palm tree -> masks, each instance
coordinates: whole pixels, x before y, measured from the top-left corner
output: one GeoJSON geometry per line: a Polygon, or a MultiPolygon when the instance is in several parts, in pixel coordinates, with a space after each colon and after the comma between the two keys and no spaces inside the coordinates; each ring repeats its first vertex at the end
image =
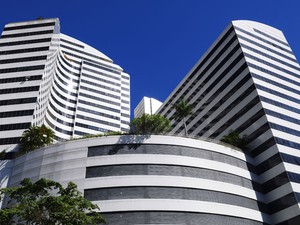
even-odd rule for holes
{"type": "Polygon", "coordinates": [[[173,106],[172,106],[175,110],[175,111],[174,115],[175,119],[179,119],[182,120],[184,127],[185,131],[185,135],[186,137],[188,136],[187,132],[186,121],[186,117],[193,114],[193,106],[189,104],[188,103],[186,100],[181,100],[177,103],[173,104],[173,106]]]}
{"type": "Polygon", "coordinates": [[[54,132],[49,128],[44,125],[40,126],[42,127],[36,126],[32,126],[28,129],[24,131],[20,140],[21,146],[23,152],[28,152],[33,150],[50,144],[53,143],[54,139],[54,132]]]}

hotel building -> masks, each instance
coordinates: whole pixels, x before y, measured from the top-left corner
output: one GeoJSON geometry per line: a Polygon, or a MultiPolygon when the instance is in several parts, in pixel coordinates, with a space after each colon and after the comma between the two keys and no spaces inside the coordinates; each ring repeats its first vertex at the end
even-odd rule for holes
{"type": "Polygon", "coordinates": [[[173,119],[174,110],[171,105],[183,99],[194,106],[194,113],[187,118],[187,128],[189,135],[219,140],[231,131],[237,131],[242,136],[247,134],[248,144],[244,150],[249,158],[248,163],[249,170],[252,174],[255,190],[263,195],[262,202],[266,205],[261,210],[270,215],[271,224],[284,225],[300,224],[300,122],[300,67],[289,45],[281,31],[272,27],[256,22],[240,20],[232,22],[218,38],[169,96],[158,112],[172,120],[172,133],[182,133],[184,128],[180,122],[173,119]]]}
{"type": "Polygon", "coordinates": [[[12,150],[18,142],[23,132],[32,125],[46,125],[55,131],[56,140],[64,140],[88,134],[101,133],[112,131],[128,132],[130,116],[130,77],[121,67],[113,63],[111,59],[102,53],[88,45],[76,39],[61,33],[59,19],[44,19],[25,22],[11,23],[5,25],[0,40],[0,151],[4,149],[12,150]]]}

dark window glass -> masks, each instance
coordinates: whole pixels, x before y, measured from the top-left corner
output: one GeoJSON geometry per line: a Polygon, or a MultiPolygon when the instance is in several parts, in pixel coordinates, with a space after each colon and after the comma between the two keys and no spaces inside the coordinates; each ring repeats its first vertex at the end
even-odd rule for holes
{"type": "Polygon", "coordinates": [[[272,179],[266,182],[261,185],[262,189],[262,193],[265,194],[289,182],[289,179],[286,173],[287,172],[283,172],[272,179]]]}
{"type": "Polygon", "coordinates": [[[120,126],[121,125],[110,122],[94,118],[86,116],[81,115],[77,115],[77,118],[82,119],[88,121],[94,122],[100,124],[102,124],[118,128],[120,128],[120,126]]]}
{"type": "MultiPolygon", "coordinates": [[[[54,79],[54,82],[57,87],[63,92],[67,95],[71,95],[72,96],[77,97],[77,93],[72,92],[67,89],[68,88],[64,88],[56,81],[59,79],[54,79]]],[[[67,100],[70,101],[75,101],[73,100],[69,99],[71,100],[67,100]]],[[[55,90],[55,88],[52,89],[55,90]]],[[[61,94],[60,97],[62,96],[61,94]]]]}
{"type": "Polygon", "coordinates": [[[271,128],[287,133],[300,137],[300,131],[293,129],[283,126],[276,124],[270,122],[270,124],[269,122],[271,128]]]}
{"type": "Polygon", "coordinates": [[[51,123],[47,117],[45,119],[50,127],[54,129],[56,131],[63,134],[72,135],[72,132],[70,131],[68,131],[56,126],[52,123],[51,123]]]}
{"type": "Polygon", "coordinates": [[[260,44],[252,40],[247,38],[240,35],[237,35],[239,39],[241,39],[247,41],[247,42],[260,47],[261,48],[273,53],[278,55],[289,60],[297,63],[297,60],[294,58],[287,56],[287,55],[280,52],[276,51],[275,50],[268,47],[260,44]]]}
{"type": "Polygon", "coordinates": [[[191,157],[211,160],[221,162],[242,168],[247,169],[246,163],[242,160],[228,155],[202,149],[183,146],[165,145],[145,144],[141,145],[137,144],[133,144],[129,145],[116,145],[98,146],[88,147],[88,157],[89,157],[118,154],[149,154],[170,155],[174,155],[191,157]]]}
{"type": "MultiPolygon", "coordinates": [[[[107,99],[97,97],[93,95],[87,94],[80,92],[80,96],[86,97],[92,99],[100,101],[98,102],[103,102],[111,104],[116,106],[120,106],[120,103],[119,102],[115,102],[107,99]]],[[[100,91],[82,86],[80,88],[84,90],[85,90],[99,94],[105,94],[105,93],[100,91]]],[[[107,96],[111,97],[110,94],[106,94],[107,96]]]]}
{"type": "Polygon", "coordinates": [[[76,46],[82,48],[84,48],[84,46],[70,41],[66,40],[62,38],[60,40],[63,42],[76,46]]]}
{"type": "Polygon", "coordinates": [[[76,117],[73,115],[71,115],[63,112],[56,108],[51,102],[50,100],[49,104],[52,109],[57,113],[60,115],[61,115],[67,118],[73,119],[76,117]]]}
{"type": "Polygon", "coordinates": [[[100,78],[101,77],[98,77],[84,73],[81,74],[84,76],[98,81],[102,81],[101,82],[110,84],[120,87],[121,85],[119,83],[113,82],[109,80],[100,78]]]}
{"type": "MultiPolygon", "coordinates": [[[[300,83],[292,79],[290,79],[287,77],[266,69],[255,64],[253,64],[249,62],[246,64],[251,67],[261,71],[265,73],[269,74],[275,77],[289,82],[296,85],[300,86],[300,83]]],[[[252,73],[250,74],[256,74],[254,73],[250,72],[252,73]]]]}
{"type": "Polygon", "coordinates": [[[44,56],[36,56],[32,57],[18,58],[10,59],[0,60],[0,64],[6,64],[11,63],[22,62],[33,61],[42,60],[46,60],[47,56],[46,55],[44,56]]]}
{"type": "Polygon", "coordinates": [[[74,124],[72,123],[67,122],[60,119],[53,115],[49,109],[48,112],[48,113],[53,120],[63,125],[71,127],[74,127],[74,124]]]}
{"type": "MultiPolygon", "coordinates": [[[[83,79],[81,79],[81,83],[89,84],[89,85],[102,88],[107,90],[115,92],[120,93],[120,90],[115,88],[110,87],[106,85],[104,85],[90,81],[83,79]]],[[[118,95],[117,97],[119,97],[118,95]]]]}
{"type": "Polygon", "coordinates": [[[280,43],[287,46],[288,48],[289,46],[289,44],[272,36],[266,33],[254,28],[254,31],[267,37],[280,43]]]}
{"type": "Polygon", "coordinates": [[[6,42],[0,43],[0,46],[7,46],[20,45],[31,44],[35,43],[50,42],[51,40],[51,38],[46,38],[42,39],[38,39],[26,40],[20,41],[6,42]]]}
{"type": "Polygon", "coordinates": [[[20,142],[20,137],[14,137],[10,138],[0,138],[0,145],[1,145],[16,144],[20,142]]]}
{"type": "Polygon", "coordinates": [[[259,40],[265,43],[275,47],[283,51],[288,53],[293,54],[292,51],[291,51],[287,49],[285,49],[278,45],[273,42],[272,42],[260,37],[245,30],[237,27],[235,27],[235,30],[241,31],[241,32],[246,34],[257,39],[258,40],[259,40]]]}
{"type": "Polygon", "coordinates": [[[15,77],[0,79],[0,83],[10,83],[21,82],[23,83],[27,81],[40,80],[42,79],[42,75],[32,76],[28,75],[30,76],[20,77],[15,77]]]}
{"type": "Polygon", "coordinates": [[[76,124],[76,126],[88,129],[97,131],[106,133],[108,132],[112,132],[112,130],[105,129],[103,128],[90,125],[80,123],[76,122],[75,126],[76,124]]]}
{"type": "Polygon", "coordinates": [[[39,90],[39,86],[32,86],[30,87],[13,88],[5,89],[0,89],[0,94],[8,94],[15,93],[30,92],[37,91],[39,90]]]}
{"type": "Polygon", "coordinates": [[[50,22],[48,23],[39,23],[35,24],[23,25],[16,26],[6,27],[2,30],[6,31],[11,30],[15,30],[26,29],[39,27],[54,26],[55,24],[55,22],[50,22]]]}
{"type": "MultiPolygon", "coordinates": [[[[67,51],[62,50],[63,53],[74,57],[81,60],[79,61],[83,61],[82,60],[86,63],[87,62],[89,62],[96,65],[104,65],[108,67],[109,67],[111,66],[109,66],[105,64],[100,63],[99,61],[95,61],[78,55],[74,54],[70,52],[65,52],[67,51]]],[[[104,73],[99,72],[101,71],[97,71],[87,68],[85,68],[85,70],[92,71],[95,73],[101,74],[104,75],[104,73]]],[[[105,74],[109,77],[113,79],[120,80],[120,77],[111,76],[107,74],[105,74]]],[[[74,63],[81,64],[81,62],[73,61],[74,63]]],[[[110,67],[112,68],[114,68],[114,67],[110,67]]],[[[118,74],[120,74],[119,72],[118,74]]]]}
{"type": "Polygon", "coordinates": [[[0,100],[0,106],[5,105],[23,104],[31,103],[35,103],[37,100],[37,98],[35,97],[31,98],[16,99],[4,100],[0,100]]]}
{"type": "Polygon", "coordinates": [[[95,64],[88,61],[83,63],[86,64],[90,66],[94,67],[110,72],[118,74],[120,74],[120,71],[117,71],[116,68],[113,67],[102,63],[97,62],[99,63],[95,64]],[[108,69],[111,68],[113,69],[108,69]],[[108,67],[110,68],[107,68],[108,67]]]}
{"type": "Polygon", "coordinates": [[[242,43],[240,43],[241,46],[246,49],[251,50],[251,51],[259,54],[268,58],[272,60],[280,63],[296,70],[300,71],[300,70],[299,66],[296,66],[286,62],[286,61],[281,60],[276,57],[271,56],[271,55],[264,52],[258,50],[254,48],[248,46],[242,43]]]}
{"type": "MultiPolygon", "coordinates": [[[[93,57],[93,58],[102,60],[107,61],[106,59],[93,54],[88,53],[84,51],[79,50],[65,45],[64,44],[60,44],[60,46],[66,49],[71,50],[75,52],[77,52],[87,56],[93,57]]],[[[113,71],[113,73],[116,73],[116,71],[113,71]]]]}
{"type": "Polygon", "coordinates": [[[16,124],[8,124],[0,125],[0,131],[13,130],[26,129],[30,127],[31,123],[20,123],[16,124]]]}
{"type": "Polygon", "coordinates": [[[263,101],[279,107],[283,108],[296,113],[300,114],[300,110],[297,108],[292,107],[288,105],[284,104],[280,102],[275,101],[271,99],[269,99],[263,96],[260,96],[260,99],[263,101]]]}
{"type": "Polygon", "coordinates": [[[287,172],[289,178],[291,182],[293,182],[300,183],[300,174],[292,172],[287,172]]]}
{"type": "Polygon", "coordinates": [[[266,123],[262,125],[258,128],[256,128],[254,132],[251,134],[247,136],[247,139],[249,143],[256,140],[257,138],[268,130],[270,129],[270,127],[268,123],[266,121],[266,123]]]}
{"type": "Polygon", "coordinates": [[[296,225],[300,224],[300,217],[298,214],[298,216],[291,218],[283,222],[276,224],[279,225],[296,225]]]}
{"type": "Polygon", "coordinates": [[[1,50],[0,55],[16,54],[31,52],[44,51],[48,51],[49,49],[49,47],[37,47],[39,48],[35,48],[21,49],[12,50],[2,51],[1,50]]]}
{"type": "Polygon", "coordinates": [[[77,107],[78,112],[79,111],[86,112],[91,114],[100,116],[112,119],[117,120],[119,121],[120,119],[121,118],[110,114],[108,114],[97,111],[86,108],[81,107],[77,107]]]}
{"type": "Polygon", "coordinates": [[[260,80],[264,81],[270,84],[272,84],[276,86],[289,91],[297,94],[300,95],[300,91],[290,87],[282,84],[283,83],[279,83],[269,79],[256,74],[253,74],[252,72],[252,77],[253,77],[260,80]]]}
{"type": "Polygon", "coordinates": [[[287,115],[282,114],[278,112],[273,111],[268,109],[264,109],[265,113],[272,116],[288,121],[296,124],[300,125],[300,120],[297,119],[289,116],[287,115]]]}
{"type": "Polygon", "coordinates": [[[53,33],[53,30],[47,30],[43,31],[30,32],[22,33],[18,33],[12,34],[2,35],[1,38],[11,38],[16,37],[31,36],[36,35],[49,34],[53,33]]]}
{"type": "Polygon", "coordinates": [[[65,104],[64,104],[60,101],[58,101],[51,93],[51,97],[54,101],[54,102],[63,108],[71,111],[75,112],[75,108],[73,107],[68,106],[65,104]]]}
{"type": "MultiPolygon", "coordinates": [[[[78,102],[86,105],[92,106],[98,108],[103,109],[114,112],[119,113],[120,113],[120,110],[118,109],[116,109],[102,105],[97,104],[83,100],[79,99],[78,102]]],[[[87,96],[85,97],[90,98],[90,95],[86,95],[82,93],[79,95],[83,96],[87,96]]]]}
{"type": "Polygon", "coordinates": [[[33,110],[23,110],[21,111],[14,111],[0,112],[0,118],[14,117],[18,117],[23,116],[33,115],[33,110]]]}
{"type": "Polygon", "coordinates": [[[296,165],[300,165],[300,157],[292,156],[294,155],[289,155],[284,153],[280,153],[281,156],[284,162],[286,162],[296,165]]]}
{"type": "Polygon", "coordinates": [[[44,69],[44,65],[38,65],[36,66],[19,67],[9,68],[4,69],[0,69],[0,73],[7,73],[18,72],[27,71],[36,70],[40,70],[44,69]]]}
{"type": "Polygon", "coordinates": [[[262,143],[258,146],[250,151],[251,158],[252,156],[253,158],[260,154],[272,146],[276,144],[274,138],[272,137],[270,138],[264,142],[262,143]]]}
{"type": "Polygon", "coordinates": [[[266,160],[255,167],[256,174],[259,175],[265,172],[274,167],[283,162],[281,158],[279,153],[276,154],[266,160]]]}
{"type": "Polygon", "coordinates": [[[290,193],[268,204],[269,212],[271,214],[273,214],[280,211],[285,209],[293,205],[297,204],[297,201],[295,197],[294,193],[290,193]]]}
{"type": "MultiPolygon", "coordinates": [[[[134,225],[132,224],[141,225],[189,225],[268,225],[261,222],[256,221],[237,217],[232,217],[227,215],[223,215],[202,213],[183,212],[161,211],[140,211],[136,212],[132,211],[130,212],[106,213],[101,213],[106,220],[108,225],[134,225]]],[[[298,222],[293,224],[283,224],[286,225],[298,225],[298,222]]]]}
{"type": "Polygon", "coordinates": [[[220,171],[216,171],[202,168],[198,168],[182,166],[172,165],[153,165],[149,164],[145,165],[144,164],[136,165],[133,164],[129,165],[117,165],[103,166],[87,167],[86,172],[86,178],[99,177],[115,176],[138,175],[157,175],[172,176],[189,177],[193,177],[212,180],[224,182],[233,184],[245,187],[252,189],[253,187],[251,181],[245,178],[232,174],[225,173],[220,171]]]}
{"type": "Polygon", "coordinates": [[[90,68],[84,67],[84,69],[82,70],[87,71],[97,74],[110,78],[117,80],[120,80],[120,77],[118,77],[112,76],[106,73],[92,69],[90,68]]]}
{"type": "Polygon", "coordinates": [[[255,200],[240,196],[214,191],[197,189],[180,187],[138,187],[124,187],[108,188],[88,189],[84,190],[84,197],[91,201],[107,200],[128,199],[185,199],[189,200],[202,201],[213,202],[232,205],[253,209],[259,211],[258,205],[255,200]]]}
{"type": "Polygon", "coordinates": [[[298,74],[283,68],[274,64],[264,60],[260,58],[253,55],[251,55],[247,53],[244,52],[244,54],[245,56],[254,60],[258,62],[260,62],[266,65],[276,69],[293,76],[297,78],[299,78],[300,76],[300,74],[298,74]]]}
{"type": "Polygon", "coordinates": [[[292,101],[296,103],[300,103],[300,99],[296,98],[290,96],[274,90],[263,86],[258,84],[256,84],[256,87],[261,90],[277,96],[288,100],[292,101]]]}

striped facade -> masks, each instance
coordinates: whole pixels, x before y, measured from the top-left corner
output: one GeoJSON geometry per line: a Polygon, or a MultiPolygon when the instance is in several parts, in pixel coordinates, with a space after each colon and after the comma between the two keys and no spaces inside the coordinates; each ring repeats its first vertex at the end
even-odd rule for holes
{"type": "Polygon", "coordinates": [[[75,182],[86,198],[99,205],[101,213],[106,220],[108,225],[157,224],[180,225],[184,224],[195,225],[203,224],[212,225],[258,225],[269,224],[269,216],[261,209],[265,208],[260,194],[254,191],[253,186],[253,174],[248,170],[246,156],[242,152],[227,146],[201,140],[179,137],[154,135],[150,136],[138,136],[122,135],[70,141],[46,147],[26,154],[14,160],[12,172],[9,178],[8,186],[16,186],[23,178],[28,177],[35,181],[43,177],[57,181],[64,185],[70,181],[75,182]]]}
{"type": "Polygon", "coordinates": [[[284,225],[295,225],[300,223],[300,152],[300,110],[300,67],[282,32],[274,28],[260,23],[249,21],[233,21],[180,83],[157,112],[172,120],[172,133],[183,133],[183,124],[173,119],[174,110],[171,105],[184,98],[190,104],[194,105],[194,114],[187,118],[187,125],[188,133],[192,136],[200,136],[218,140],[233,130],[237,131],[242,135],[247,135],[249,142],[246,151],[248,158],[248,166],[256,181],[255,190],[263,196],[262,200],[266,207],[265,212],[271,217],[271,224],[284,225]]]}
{"type": "Polygon", "coordinates": [[[99,51],[84,43],[61,33],[58,18],[7,24],[4,28],[0,40],[0,142],[1,150],[15,145],[25,129],[32,125],[40,125],[44,124],[55,130],[56,140],[64,140],[88,134],[101,133],[112,131],[128,131],[130,116],[130,77],[120,66],[114,64],[112,60],[99,51]]]}

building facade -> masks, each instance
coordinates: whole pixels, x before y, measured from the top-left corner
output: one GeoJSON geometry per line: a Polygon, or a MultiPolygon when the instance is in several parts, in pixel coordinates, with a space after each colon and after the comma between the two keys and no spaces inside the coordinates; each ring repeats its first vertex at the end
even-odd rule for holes
{"type": "Polygon", "coordinates": [[[259,193],[253,191],[253,177],[248,168],[245,154],[240,151],[230,147],[211,142],[187,138],[170,136],[139,136],[121,135],[71,141],[60,143],[28,153],[14,160],[12,173],[9,179],[8,186],[15,186],[24,178],[30,178],[35,181],[43,177],[57,181],[64,185],[71,181],[75,182],[86,198],[99,205],[101,213],[107,221],[107,224],[116,225],[148,224],[197,225],[201,224],[214,225],[256,225],[269,224],[269,216],[261,211],[262,204],[259,193]]]}
{"type": "Polygon", "coordinates": [[[249,169],[254,175],[258,182],[254,189],[263,195],[263,201],[267,207],[265,212],[270,215],[272,224],[285,225],[293,225],[300,224],[300,131],[300,67],[289,45],[281,31],[272,27],[260,23],[249,21],[233,21],[220,36],[169,96],[158,112],[172,120],[172,133],[181,133],[183,129],[182,124],[173,119],[174,110],[171,105],[184,98],[190,104],[194,106],[194,113],[187,118],[187,128],[190,135],[210,138],[218,140],[231,131],[236,131],[243,135],[247,135],[248,144],[245,150],[248,156],[254,162],[249,165],[249,169]]]}
{"type": "Polygon", "coordinates": [[[111,59],[99,51],[80,41],[61,33],[59,20],[55,18],[8,24],[4,27],[0,40],[0,143],[1,149],[12,148],[18,143],[23,131],[31,125],[40,125],[44,124],[50,127],[55,133],[57,140],[64,140],[88,134],[101,133],[112,131],[127,131],[130,118],[130,77],[121,67],[113,63],[111,59]]]}
{"type": "Polygon", "coordinates": [[[145,97],[143,97],[143,98],[140,102],[136,107],[134,110],[134,118],[136,118],[140,117],[144,114],[148,114],[151,115],[155,114],[162,104],[163,103],[153,98],[145,97]]]}

